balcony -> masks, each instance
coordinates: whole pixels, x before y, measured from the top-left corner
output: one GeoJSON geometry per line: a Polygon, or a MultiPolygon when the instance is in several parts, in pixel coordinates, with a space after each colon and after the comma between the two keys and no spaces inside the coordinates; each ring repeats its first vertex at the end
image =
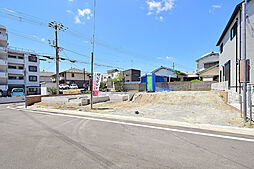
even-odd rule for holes
{"type": "Polygon", "coordinates": [[[24,84],[24,80],[15,80],[9,79],[8,82],[8,84],[14,84],[19,85],[17,84],[22,85],[24,84]]]}
{"type": "Polygon", "coordinates": [[[6,85],[0,85],[0,90],[4,91],[8,90],[8,86],[6,85]]]}
{"type": "Polygon", "coordinates": [[[0,72],[0,78],[7,78],[7,73],[5,72],[0,72]]]}
{"type": "Polygon", "coordinates": [[[24,59],[20,59],[8,58],[8,63],[20,64],[24,64],[24,59]]]}
{"type": "Polygon", "coordinates": [[[0,65],[7,65],[7,60],[4,60],[0,58],[0,65]]]}
{"type": "Polygon", "coordinates": [[[24,70],[22,69],[8,69],[8,74],[22,74],[23,75],[24,74],[24,70]]]}

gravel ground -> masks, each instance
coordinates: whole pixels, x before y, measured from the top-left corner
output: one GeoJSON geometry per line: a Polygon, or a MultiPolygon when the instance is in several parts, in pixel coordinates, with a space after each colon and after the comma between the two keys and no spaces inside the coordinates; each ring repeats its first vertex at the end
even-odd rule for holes
{"type": "Polygon", "coordinates": [[[158,119],[165,120],[172,120],[176,121],[193,123],[206,124],[220,125],[229,126],[243,126],[244,124],[240,117],[240,113],[232,109],[224,103],[223,99],[216,93],[211,91],[201,92],[184,91],[184,92],[155,93],[139,93],[135,95],[133,101],[129,102],[106,102],[102,103],[94,104],[94,110],[90,110],[90,106],[75,107],[67,107],[64,105],[51,104],[39,103],[34,106],[48,106],[52,108],[63,109],[78,109],[81,111],[85,111],[110,114],[142,117],[158,119]],[[136,114],[138,110],[138,114],[136,114]]]}

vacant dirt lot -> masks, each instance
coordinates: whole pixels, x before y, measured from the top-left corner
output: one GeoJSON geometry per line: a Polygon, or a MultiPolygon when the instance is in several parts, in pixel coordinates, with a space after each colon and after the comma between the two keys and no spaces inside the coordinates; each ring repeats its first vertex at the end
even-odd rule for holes
{"type": "Polygon", "coordinates": [[[207,124],[221,125],[234,126],[243,126],[243,122],[240,117],[240,113],[233,110],[225,104],[223,100],[218,94],[214,92],[209,91],[207,92],[180,92],[158,93],[139,93],[135,95],[133,101],[129,102],[109,102],[94,104],[94,110],[90,110],[90,106],[74,107],[68,107],[64,105],[48,104],[39,103],[34,106],[49,106],[53,108],[64,109],[71,109],[75,110],[102,113],[114,114],[118,115],[133,116],[151,118],[166,120],[173,120],[177,121],[194,123],[207,124]],[[137,110],[139,114],[136,114],[137,110]]]}

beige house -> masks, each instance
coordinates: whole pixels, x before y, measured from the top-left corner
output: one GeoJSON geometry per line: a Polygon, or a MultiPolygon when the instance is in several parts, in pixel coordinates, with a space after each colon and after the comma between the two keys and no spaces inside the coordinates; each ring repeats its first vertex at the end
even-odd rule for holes
{"type": "MultiPolygon", "coordinates": [[[[81,88],[87,86],[89,83],[89,77],[90,73],[88,72],[84,72],[84,70],[81,70],[76,68],[72,68],[70,69],[59,73],[59,80],[60,84],[77,84],[79,88],[81,88]]],[[[52,80],[55,81],[55,79],[56,75],[54,73],[52,80]]]]}
{"type": "Polygon", "coordinates": [[[200,78],[204,81],[218,81],[219,73],[219,64],[218,64],[214,66],[213,66],[202,71],[198,73],[200,78]]]}

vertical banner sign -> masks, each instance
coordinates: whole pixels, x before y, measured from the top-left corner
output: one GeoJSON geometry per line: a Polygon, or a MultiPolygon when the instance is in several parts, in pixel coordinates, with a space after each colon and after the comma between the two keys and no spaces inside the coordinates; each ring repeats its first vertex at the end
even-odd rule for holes
{"type": "Polygon", "coordinates": [[[95,72],[93,78],[93,96],[98,96],[99,90],[101,79],[101,73],[97,72],[95,72]]]}

